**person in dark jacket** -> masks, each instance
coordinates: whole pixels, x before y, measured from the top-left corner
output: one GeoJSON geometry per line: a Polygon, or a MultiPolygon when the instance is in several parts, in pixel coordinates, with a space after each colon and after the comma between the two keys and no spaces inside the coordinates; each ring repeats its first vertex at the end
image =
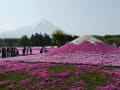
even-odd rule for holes
{"type": "Polygon", "coordinates": [[[44,45],[40,50],[40,54],[42,54],[44,49],[44,45]]]}
{"type": "Polygon", "coordinates": [[[30,51],[30,55],[32,55],[32,49],[33,48],[29,47],[30,51]]]}
{"type": "Polygon", "coordinates": [[[10,49],[11,48],[7,47],[6,54],[7,57],[11,56],[10,55],[10,49]]]}
{"type": "Polygon", "coordinates": [[[23,50],[23,57],[25,55],[26,47],[24,47],[23,50]]]}
{"type": "Polygon", "coordinates": [[[5,58],[6,56],[6,49],[4,48],[2,48],[2,58],[5,58]]]}
{"type": "Polygon", "coordinates": [[[26,53],[28,55],[29,48],[27,48],[26,53]]]}

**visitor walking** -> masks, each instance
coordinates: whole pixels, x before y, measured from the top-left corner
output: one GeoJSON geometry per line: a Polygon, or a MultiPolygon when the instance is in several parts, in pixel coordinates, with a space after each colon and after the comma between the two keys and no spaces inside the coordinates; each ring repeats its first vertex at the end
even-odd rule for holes
{"type": "Polygon", "coordinates": [[[11,57],[15,56],[14,55],[14,50],[12,46],[11,48],[11,57]]]}
{"type": "Polygon", "coordinates": [[[29,48],[28,47],[26,53],[28,56],[28,52],[29,48]]]}
{"type": "Polygon", "coordinates": [[[29,47],[30,53],[31,56],[32,54],[32,49],[33,48],[29,47]]]}
{"type": "Polygon", "coordinates": [[[2,58],[5,58],[6,56],[6,52],[5,48],[2,48],[2,58]]]}
{"type": "Polygon", "coordinates": [[[25,55],[26,47],[24,47],[22,51],[23,51],[23,57],[25,55]]]}
{"type": "Polygon", "coordinates": [[[11,56],[10,55],[10,49],[11,48],[7,47],[6,54],[7,57],[11,56]]]}
{"type": "Polygon", "coordinates": [[[19,51],[16,47],[15,49],[15,56],[18,56],[19,55],[19,51]]]}

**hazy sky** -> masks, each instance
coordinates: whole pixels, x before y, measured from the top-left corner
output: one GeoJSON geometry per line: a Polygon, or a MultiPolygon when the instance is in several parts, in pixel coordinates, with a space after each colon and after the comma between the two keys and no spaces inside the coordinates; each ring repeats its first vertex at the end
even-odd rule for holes
{"type": "Polygon", "coordinates": [[[18,27],[26,23],[30,22],[35,19],[42,19],[44,18],[51,22],[60,28],[74,34],[95,34],[99,35],[106,34],[120,34],[120,0],[0,0],[0,32],[2,32],[6,30],[11,30],[16,27],[18,27]]]}

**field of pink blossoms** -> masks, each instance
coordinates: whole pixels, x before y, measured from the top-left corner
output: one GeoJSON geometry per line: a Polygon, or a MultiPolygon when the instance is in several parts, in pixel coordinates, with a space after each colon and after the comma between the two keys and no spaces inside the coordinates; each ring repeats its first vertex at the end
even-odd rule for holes
{"type": "MultiPolygon", "coordinates": [[[[49,52],[41,54],[37,53],[34,54],[36,55],[32,55],[13,57],[1,59],[0,60],[0,90],[37,90],[41,89],[46,90],[120,90],[120,68],[119,70],[120,64],[120,48],[114,47],[110,45],[98,42],[94,44],[91,43],[87,41],[84,41],[83,43],[75,45],[75,44],[70,43],[63,46],[59,48],[49,48],[49,52]],[[116,65],[119,68],[115,68],[116,65]]],[[[33,48],[34,52],[37,52],[41,49],[36,47],[37,48],[33,48]]]]}
{"type": "Polygon", "coordinates": [[[29,63],[11,62],[0,62],[0,90],[42,90],[40,89],[47,90],[120,90],[120,69],[116,69],[114,70],[110,69],[110,70],[103,68],[105,67],[99,66],[81,65],[71,65],[59,64],[41,63],[33,64],[29,63]]]}
{"type": "Polygon", "coordinates": [[[41,54],[39,54],[39,53],[35,55],[23,56],[10,58],[0,59],[2,61],[14,61],[31,62],[47,62],[58,63],[62,63],[66,64],[64,63],[79,64],[89,64],[98,65],[115,66],[120,66],[120,48],[114,47],[110,45],[102,43],[96,42],[96,44],[91,44],[90,42],[86,41],[80,44],[76,45],[75,45],[71,43],[72,44],[67,44],[59,48],[54,48],[56,49],[49,48],[49,52],[41,54]]]}

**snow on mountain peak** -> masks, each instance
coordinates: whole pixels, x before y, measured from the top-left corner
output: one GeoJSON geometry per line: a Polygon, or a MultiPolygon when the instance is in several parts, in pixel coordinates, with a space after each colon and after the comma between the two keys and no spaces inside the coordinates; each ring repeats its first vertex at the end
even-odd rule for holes
{"type": "Polygon", "coordinates": [[[31,22],[27,24],[23,25],[23,26],[8,32],[0,33],[0,38],[19,38],[23,36],[23,35],[27,35],[29,37],[33,34],[37,33],[41,33],[39,32],[44,33],[50,34],[57,29],[60,29],[53,24],[48,21],[49,20],[43,19],[36,19],[31,22]]]}
{"type": "Polygon", "coordinates": [[[30,25],[31,25],[33,26],[33,30],[34,29],[41,25],[47,25],[51,24],[48,20],[44,19],[34,19],[30,25]]]}

